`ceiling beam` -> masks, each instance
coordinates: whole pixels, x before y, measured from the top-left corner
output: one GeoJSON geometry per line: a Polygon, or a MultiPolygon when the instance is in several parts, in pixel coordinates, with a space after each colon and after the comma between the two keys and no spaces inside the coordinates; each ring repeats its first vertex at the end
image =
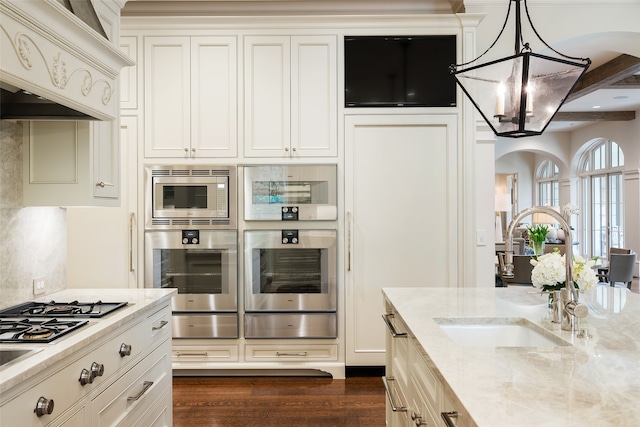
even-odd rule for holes
{"type": "Polygon", "coordinates": [[[553,118],[552,122],[587,122],[610,121],[628,121],[635,120],[636,115],[634,111],[616,111],[612,112],[558,112],[553,118]]]}
{"type": "Polygon", "coordinates": [[[640,89],[640,75],[634,75],[614,83],[611,85],[603,89],[640,89]]]}
{"type": "Polygon", "coordinates": [[[640,71],[640,58],[625,54],[619,56],[585,74],[578,82],[573,90],[566,99],[565,104],[595,91],[609,86],[622,80],[632,76],[640,71]]]}

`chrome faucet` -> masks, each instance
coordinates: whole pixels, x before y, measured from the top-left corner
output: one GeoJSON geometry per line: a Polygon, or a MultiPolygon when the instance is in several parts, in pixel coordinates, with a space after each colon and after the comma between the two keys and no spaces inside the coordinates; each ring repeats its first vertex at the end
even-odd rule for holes
{"type": "Polygon", "coordinates": [[[503,272],[503,276],[508,277],[513,277],[513,245],[512,238],[515,227],[523,218],[535,213],[545,213],[557,219],[565,234],[566,279],[565,282],[566,287],[561,292],[562,315],[561,326],[562,330],[574,331],[578,328],[576,320],[587,316],[588,312],[588,308],[584,305],[578,302],[578,293],[574,286],[573,277],[572,243],[571,228],[569,224],[561,214],[555,210],[549,207],[534,206],[526,209],[516,214],[508,226],[505,241],[505,260],[503,272]]]}

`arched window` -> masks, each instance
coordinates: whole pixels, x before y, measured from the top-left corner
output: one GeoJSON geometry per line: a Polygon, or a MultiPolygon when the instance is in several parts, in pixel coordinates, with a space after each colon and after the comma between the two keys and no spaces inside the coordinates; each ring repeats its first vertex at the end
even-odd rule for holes
{"type": "Polygon", "coordinates": [[[552,160],[543,160],[538,167],[536,177],[538,191],[537,194],[537,202],[538,206],[559,206],[559,168],[552,160]]]}
{"type": "Polygon", "coordinates": [[[579,218],[580,234],[583,245],[582,250],[591,256],[608,257],[609,247],[624,247],[623,186],[622,171],[624,164],[624,153],[616,142],[602,139],[596,142],[580,159],[579,168],[581,192],[581,214],[579,218]]]}

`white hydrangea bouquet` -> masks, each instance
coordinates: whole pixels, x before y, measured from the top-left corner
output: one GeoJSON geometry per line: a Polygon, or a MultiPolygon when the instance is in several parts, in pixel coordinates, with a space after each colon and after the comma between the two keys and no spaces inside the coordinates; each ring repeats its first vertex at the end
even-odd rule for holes
{"type": "MultiPolygon", "coordinates": [[[[534,267],[532,271],[532,282],[535,287],[539,288],[543,291],[556,291],[564,288],[566,279],[566,257],[560,254],[560,252],[555,248],[554,251],[531,259],[531,263],[534,267]]],[[[593,267],[597,259],[587,261],[582,257],[578,255],[574,255],[572,268],[574,284],[575,287],[584,292],[590,289],[598,283],[598,280],[593,267]]]]}

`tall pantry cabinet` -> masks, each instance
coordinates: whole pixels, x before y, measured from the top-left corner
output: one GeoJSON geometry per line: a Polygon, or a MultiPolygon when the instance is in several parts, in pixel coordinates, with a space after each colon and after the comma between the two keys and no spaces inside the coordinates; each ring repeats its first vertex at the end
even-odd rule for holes
{"type": "Polygon", "coordinates": [[[346,271],[346,360],[348,366],[384,366],[385,344],[384,324],[381,319],[382,309],[382,287],[456,286],[457,215],[451,215],[457,208],[455,194],[457,179],[457,139],[456,115],[366,115],[345,117],[345,151],[346,271]]]}

